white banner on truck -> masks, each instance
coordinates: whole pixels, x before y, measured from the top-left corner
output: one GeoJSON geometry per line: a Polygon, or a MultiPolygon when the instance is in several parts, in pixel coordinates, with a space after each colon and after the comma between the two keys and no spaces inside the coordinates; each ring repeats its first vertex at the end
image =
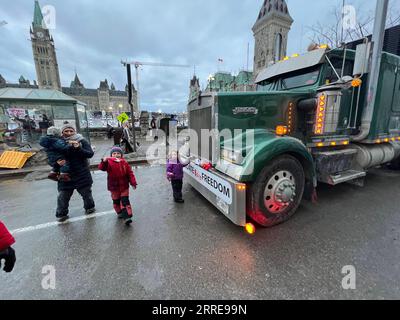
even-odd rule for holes
{"type": "Polygon", "coordinates": [[[232,204],[232,199],[233,193],[232,186],[226,181],[215,175],[211,172],[207,171],[200,167],[192,163],[190,163],[186,168],[185,166],[184,171],[198,181],[205,187],[218,197],[224,201],[228,204],[232,204]]]}

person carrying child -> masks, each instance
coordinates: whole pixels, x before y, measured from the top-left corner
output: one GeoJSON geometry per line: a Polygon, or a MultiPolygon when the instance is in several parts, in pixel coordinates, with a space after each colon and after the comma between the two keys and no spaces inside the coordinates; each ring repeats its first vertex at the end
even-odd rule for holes
{"type": "Polygon", "coordinates": [[[167,178],[171,183],[173,191],[173,197],[175,202],[179,203],[183,203],[184,201],[182,197],[183,175],[183,168],[189,164],[182,164],[179,159],[179,155],[177,151],[171,151],[167,164],[167,169],[166,167],[167,174],[167,178]]]}
{"type": "Polygon", "coordinates": [[[133,213],[129,198],[129,184],[136,190],[137,184],[136,179],[131,167],[123,157],[123,150],[119,147],[116,146],[112,148],[110,153],[111,157],[101,159],[101,163],[99,165],[99,170],[106,171],[108,175],[107,180],[107,185],[108,189],[111,193],[111,197],[113,201],[113,206],[119,218],[124,219],[125,224],[128,225],[132,223],[132,219],[133,213]]]}
{"type": "Polygon", "coordinates": [[[70,168],[69,163],[66,159],[66,154],[73,148],[79,147],[79,142],[84,138],[80,135],[76,135],[78,140],[68,141],[64,140],[61,136],[61,130],[53,126],[47,129],[47,135],[42,137],[41,138],[39,144],[44,147],[48,158],[48,162],[51,167],[52,165],[52,171],[49,173],[48,178],[55,181],[65,181],[67,182],[71,180],[70,173],[70,168]],[[57,163],[61,161],[65,161],[65,164],[61,166],[57,163]]]}

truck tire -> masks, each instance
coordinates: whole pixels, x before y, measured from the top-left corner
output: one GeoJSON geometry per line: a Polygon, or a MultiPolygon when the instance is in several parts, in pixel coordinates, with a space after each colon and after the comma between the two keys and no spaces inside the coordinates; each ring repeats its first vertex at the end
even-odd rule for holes
{"type": "Polygon", "coordinates": [[[279,224],[289,219],[295,212],[300,204],[304,192],[305,180],[305,176],[303,168],[300,162],[295,158],[289,155],[284,155],[275,159],[264,168],[250,188],[248,205],[249,203],[248,215],[256,222],[262,226],[269,227],[279,224]]]}
{"type": "Polygon", "coordinates": [[[400,157],[387,164],[387,167],[392,170],[400,170],[400,157]]]}

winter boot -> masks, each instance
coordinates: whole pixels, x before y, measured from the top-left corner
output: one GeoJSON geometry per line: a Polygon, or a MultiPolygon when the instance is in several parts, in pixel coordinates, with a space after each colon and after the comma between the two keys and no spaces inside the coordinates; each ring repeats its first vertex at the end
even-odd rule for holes
{"type": "Polygon", "coordinates": [[[69,219],[69,216],[68,215],[64,215],[66,216],[57,217],[58,222],[60,222],[60,223],[65,221],[69,219]]]}
{"type": "Polygon", "coordinates": [[[131,217],[128,218],[124,220],[125,225],[129,226],[132,222],[133,222],[131,217]]]}
{"type": "Polygon", "coordinates": [[[122,218],[120,219],[124,219],[124,223],[127,225],[130,225],[132,222],[132,215],[129,215],[129,214],[126,208],[123,208],[119,216],[120,217],[122,218]]]}
{"type": "Polygon", "coordinates": [[[97,210],[94,208],[89,209],[85,210],[85,214],[88,215],[92,214],[97,210]]]}

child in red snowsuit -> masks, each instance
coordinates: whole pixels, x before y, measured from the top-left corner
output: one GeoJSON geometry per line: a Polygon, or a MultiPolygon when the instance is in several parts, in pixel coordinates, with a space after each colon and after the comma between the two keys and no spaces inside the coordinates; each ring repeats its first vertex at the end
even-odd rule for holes
{"type": "Polygon", "coordinates": [[[108,174],[107,183],[108,181],[108,190],[110,191],[113,202],[113,206],[119,218],[124,219],[126,225],[132,224],[132,208],[129,199],[129,185],[131,185],[135,190],[137,185],[136,179],[131,167],[123,157],[123,152],[121,148],[117,147],[113,147],[110,153],[111,157],[102,159],[99,165],[99,170],[106,171],[108,174]]]}
{"type": "Polygon", "coordinates": [[[5,262],[3,271],[7,272],[11,272],[13,270],[16,260],[15,252],[13,248],[11,246],[15,241],[13,237],[9,232],[2,222],[0,220],[0,268],[1,266],[1,262],[4,258],[5,262]]]}

